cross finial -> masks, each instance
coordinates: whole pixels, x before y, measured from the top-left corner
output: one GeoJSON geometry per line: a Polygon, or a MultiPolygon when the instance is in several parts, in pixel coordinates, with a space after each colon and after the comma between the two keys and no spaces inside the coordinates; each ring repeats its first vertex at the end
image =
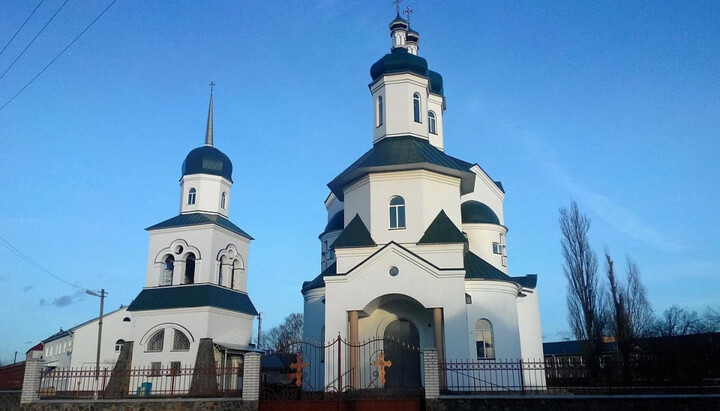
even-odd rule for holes
{"type": "Polygon", "coordinates": [[[411,16],[411,14],[415,11],[409,6],[408,5],[406,9],[403,13],[407,15],[408,26],[410,24],[411,16]]]}
{"type": "Polygon", "coordinates": [[[395,5],[397,13],[399,14],[400,12],[400,5],[402,2],[402,0],[394,0],[393,3],[395,5]]]}
{"type": "Polygon", "coordinates": [[[212,95],[215,84],[214,81],[212,81],[209,83],[211,94],[212,95]]]}

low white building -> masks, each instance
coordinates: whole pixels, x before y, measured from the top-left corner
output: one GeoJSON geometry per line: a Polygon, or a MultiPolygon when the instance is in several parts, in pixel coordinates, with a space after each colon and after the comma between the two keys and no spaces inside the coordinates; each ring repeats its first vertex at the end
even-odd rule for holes
{"type": "MultiPolygon", "coordinates": [[[[331,192],[325,201],[329,221],[319,238],[321,243],[321,273],[314,279],[303,284],[305,322],[304,339],[326,342],[338,335],[352,345],[377,336],[396,339],[420,349],[437,348],[441,360],[493,360],[543,357],[536,275],[509,276],[505,241],[508,231],[503,214],[504,188],[477,165],[444,153],[443,115],[446,108],[442,75],[428,69],[427,61],[418,55],[419,34],[399,15],[390,23],[392,50],[370,68],[373,131],[372,147],[328,184],[331,192]]],[[[420,371],[407,374],[420,379],[420,371]]],[[[417,363],[406,365],[405,369],[421,366],[417,363]]],[[[412,385],[412,380],[395,384],[412,385]]],[[[326,383],[335,376],[327,375],[326,383]]]]}

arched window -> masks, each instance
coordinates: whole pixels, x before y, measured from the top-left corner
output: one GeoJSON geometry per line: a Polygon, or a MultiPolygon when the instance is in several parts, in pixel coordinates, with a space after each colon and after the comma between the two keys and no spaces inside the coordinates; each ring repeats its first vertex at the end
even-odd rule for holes
{"type": "Polygon", "coordinates": [[[495,358],[494,347],[492,323],[486,319],[479,319],[475,325],[475,334],[477,357],[479,359],[490,359],[495,358]]]}
{"type": "Polygon", "coordinates": [[[231,265],[230,261],[226,256],[222,256],[220,259],[219,263],[218,278],[218,283],[216,283],[220,286],[223,286],[223,279],[224,271],[228,269],[226,268],[231,265]]]}
{"type": "Polygon", "coordinates": [[[434,112],[429,110],[428,115],[428,127],[429,133],[433,134],[437,134],[436,125],[436,117],[434,112]]]}
{"type": "Polygon", "coordinates": [[[196,201],[196,190],[194,187],[189,189],[187,204],[190,205],[194,205],[196,201]]]}
{"type": "Polygon", "coordinates": [[[184,284],[194,284],[194,279],[196,263],[196,258],[193,253],[189,253],[186,258],[184,284]]]}
{"type": "Polygon", "coordinates": [[[146,351],[151,352],[159,352],[163,351],[164,345],[164,334],[165,334],[164,330],[159,330],[150,338],[147,344],[146,351]]]}
{"type": "Polygon", "coordinates": [[[186,335],[181,331],[176,329],[174,330],[173,349],[175,351],[188,351],[190,347],[190,341],[186,335]]]}
{"type": "Polygon", "coordinates": [[[384,108],[383,107],[383,100],[382,96],[378,96],[377,103],[377,124],[376,126],[378,127],[383,125],[384,108]]]}
{"type": "Polygon", "coordinates": [[[239,276],[242,268],[241,262],[237,259],[233,261],[232,268],[232,272],[230,282],[230,288],[234,288],[236,283],[237,276],[239,276]]]}
{"type": "Polygon", "coordinates": [[[405,228],[406,221],[405,214],[405,203],[403,198],[399,196],[395,196],[390,200],[389,209],[390,225],[389,225],[391,229],[396,229],[405,228]]]}
{"type": "Polygon", "coordinates": [[[122,348],[125,342],[123,339],[118,339],[115,344],[115,352],[121,352],[122,350],[122,348]]]}
{"type": "Polygon", "coordinates": [[[174,266],[174,256],[168,256],[165,260],[164,264],[163,277],[163,281],[162,285],[172,285],[173,280],[174,266]]]}
{"type": "Polygon", "coordinates": [[[420,107],[420,96],[418,93],[414,93],[413,96],[413,109],[414,121],[419,123],[421,122],[420,107]]]}
{"type": "Polygon", "coordinates": [[[226,194],[224,191],[221,196],[221,208],[224,209],[226,208],[226,194]]]}

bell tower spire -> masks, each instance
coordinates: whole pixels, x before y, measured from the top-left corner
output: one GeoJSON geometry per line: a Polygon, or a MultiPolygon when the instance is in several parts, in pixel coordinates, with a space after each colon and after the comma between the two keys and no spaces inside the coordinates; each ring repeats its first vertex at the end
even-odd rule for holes
{"type": "Polygon", "coordinates": [[[210,86],[210,100],[209,104],[207,124],[206,128],[205,145],[208,146],[213,146],[213,91],[215,84],[212,80],[209,86],[210,86]]]}

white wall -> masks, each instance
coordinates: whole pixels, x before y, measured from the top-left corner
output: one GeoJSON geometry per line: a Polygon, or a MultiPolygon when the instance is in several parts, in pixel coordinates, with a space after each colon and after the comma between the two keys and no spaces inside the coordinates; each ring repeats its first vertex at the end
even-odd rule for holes
{"type": "Polygon", "coordinates": [[[475,325],[478,320],[484,318],[490,321],[493,327],[495,354],[496,359],[516,359],[521,358],[521,349],[518,319],[517,298],[518,286],[513,283],[496,281],[469,280],[465,282],[467,292],[472,298],[472,304],[467,305],[467,346],[472,358],[476,358],[475,341],[475,325]]]}
{"type": "MultiPolygon", "coordinates": [[[[132,340],[132,322],[122,321],[127,317],[131,317],[131,314],[124,308],[105,315],[103,321],[100,364],[101,368],[113,368],[120,353],[115,351],[115,347],[117,340],[122,339],[126,341],[132,340]]],[[[81,325],[74,329],[73,338],[73,347],[70,367],[95,368],[97,352],[98,318],[91,322],[81,325]]]]}
{"type": "Polygon", "coordinates": [[[217,213],[228,218],[228,213],[230,201],[230,195],[231,183],[222,177],[208,174],[193,174],[191,175],[183,176],[180,183],[181,187],[180,209],[180,213],[204,212],[209,213],[217,213]],[[191,188],[196,188],[196,199],[195,204],[188,204],[188,195],[191,188]],[[226,195],[225,209],[221,207],[221,196],[224,191],[226,195]]]}

